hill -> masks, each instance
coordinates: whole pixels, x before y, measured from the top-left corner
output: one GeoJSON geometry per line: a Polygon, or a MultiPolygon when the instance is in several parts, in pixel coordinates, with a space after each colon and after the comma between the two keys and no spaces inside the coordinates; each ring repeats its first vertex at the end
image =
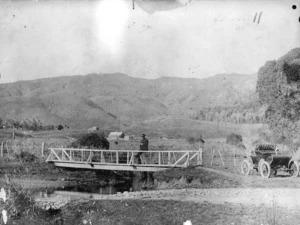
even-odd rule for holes
{"type": "Polygon", "coordinates": [[[3,120],[12,119],[20,121],[29,120],[35,118],[45,124],[66,124],[73,128],[96,126],[107,126],[116,125],[120,122],[123,124],[131,124],[135,121],[140,121],[168,117],[187,117],[192,112],[196,112],[206,107],[227,106],[233,106],[255,102],[257,98],[255,93],[256,75],[222,74],[203,79],[164,77],[152,80],[131,77],[120,73],[114,74],[91,74],[84,76],[78,76],[60,77],[17,82],[4,84],[0,84],[0,99],[1,109],[0,116],[3,120]]]}

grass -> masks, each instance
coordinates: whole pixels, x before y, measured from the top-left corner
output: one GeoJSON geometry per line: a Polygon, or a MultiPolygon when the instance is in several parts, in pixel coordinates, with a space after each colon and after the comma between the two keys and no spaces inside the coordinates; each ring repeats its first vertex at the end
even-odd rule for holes
{"type": "MultiPolygon", "coordinates": [[[[72,202],[62,209],[62,214],[65,224],[77,225],[83,224],[86,220],[87,224],[98,225],[110,224],[111,225],[138,225],[142,224],[147,225],[175,225],[182,224],[187,220],[191,220],[192,224],[214,225],[219,224],[239,224],[250,225],[265,224],[274,225],[268,223],[268,219],[262,213],[263,210],[269,211],[273,208],[263,206],[259,207],[251,206],[243,206],[229,203],[220,205],[206,202],[198,203],[178,201],[160,200],[103,200],[99,201],[72,202]]],[[[288,220],[291,225],[293,221],[299,221],[299,215],[296,213],[290,213],[286,210],[280,207],[277,212],[280,214],[287,212],[290,216],[288,220]]]]}
{"type": "Polygon", "coordinates": [[[219,123],[208,121],[202,121],[187,119],[165,119],[163,120],[155,120],[146,122],[142,125],[137,125],[126,129],[125,132],[136,135],[141,135],[139,134],[145,133],[149,136],[154,137],[159,137],[176,138],[176,139],[180,138],[197,137],[200,135],[205,139],[218,138],[226,138],[226,136],[232,133],[236,133],[243,136],[251,137],[257,135],[257,130],[263,126],[260,124],[241,124],[219,123]]]}
{"type": "MultiPolygon", "coordinates": [[[[59,217],[57,217],[58,213],[57,211],[47,210],[42,209],[37,206],[33,197],[32,196],[32,191],[26,190],[21,187],[20,186],[10,182],[9,182],[3,187],[6,193],[7,199],[6,201],[0,201],[0,210],[6,210],[8,219],[6,225],[17,224],[21,224],[44,225],[51,225],[58,224],[59,217]]],[[[1,220],[0,224],[3,224],[1,220]]]]}
{"type": "Polygon", "coordinates": [[[222,188],[239,186],[241,184],[238,180],[228,176],[205,170],[200,167],[197,168],[193,167],[186,168],[182,168],[170,169],[154,173],[154,177],[158,183],[158,188],[162,189],[177,188],[175,189],[188,188],[222,188]]]}
{"type": "Polygon", "coordinates": [[[7,139],[3,141],[4,153],[6,158],[10,160],[14,160],[16,154],[20,154],[22,152],[28,152],[35,155],[36,157],[41,158],[42,156],[42,143],[45,143],[45,149],[44,153],[46,157],[49,153],[48,148],[53,147],[60,147],[65,146],[65,147],[72,141],[68,139],[56,138],[17,138],[15,139],[7,139]]]}

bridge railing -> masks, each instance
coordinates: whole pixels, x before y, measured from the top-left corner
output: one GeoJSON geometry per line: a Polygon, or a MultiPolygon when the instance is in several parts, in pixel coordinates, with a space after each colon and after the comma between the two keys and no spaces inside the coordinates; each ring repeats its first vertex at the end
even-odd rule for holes
{"type": "Polygon", "coordinates": [[[46,161],[49,162],[53,162],[82,163],[105,165],[133,165],[138,164],[138,159],[137,154],[142,153],[140,157],[141,159],[141,164],[138,166],[170,167],[186,167],[190,165],[202,165],[202,150],[179,150],[167,151],[169,150],[162,151],[148,150],[150,151],[130,150],[106,150],[84,149],[60,148],[50,148],[50,154],[46,161]]]}

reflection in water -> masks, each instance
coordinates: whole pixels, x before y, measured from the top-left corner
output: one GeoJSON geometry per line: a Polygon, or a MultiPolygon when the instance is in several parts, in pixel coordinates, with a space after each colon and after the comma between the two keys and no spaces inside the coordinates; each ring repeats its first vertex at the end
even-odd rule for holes
{"type": "Polygon", "coordinates": [[[139,191],[151,188],[153,183],[153,179],[152,174],[148,173],[138,173],[133,176],[133,178],[129,184],[128,183],[111,186],[105,186],[93,183],[77,184],[77,185],[46,189],[38,190],[34,195],[34,197],[41,199],[55,198],[64,196],[65,197],[75,198],[80,197],[78,198],[84,197],[88,198],[94,194],[107,195],[115,194],[119,192],[126,192],[139,191]]]}
{"type": "Polygon", "coordinates": [[[75,186],[68,186],[49,189],[40,190],[39,193],[34,194],[35,197],[37,197],[41,199],[55,197],[58,195],[62,196],[70,196],[77,197],[75,196],[82,197],[87,197],[91,195],[91,194],[95,194],[108,195],[115,194],[118,192],[132,191],[132,188],[128,186],[105,186],[105,187],[97,185],[88,185],[90,186],[82,185],[77,185],[75,186]]]}
{"type": "Polygon", "coordinates": [[[98,185],[78,185],[76,186],[69,186],[57,188],[58,192],[59,191],[78,192],[85,193],[106,194],[115,194],[118,192],[130,191],[130,186],[103,186],[105,187],[98,185]]]}

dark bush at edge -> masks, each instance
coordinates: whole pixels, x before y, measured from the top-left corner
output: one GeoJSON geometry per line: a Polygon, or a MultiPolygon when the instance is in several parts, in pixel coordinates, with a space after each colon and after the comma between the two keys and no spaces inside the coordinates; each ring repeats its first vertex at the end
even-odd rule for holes
{"type": "Polygon", "coordinates": [[[91,133],[89,134],[85,134],[78,138],[79,139],[72,143],[71,143],[69,147],[76,148],[83,148],[100,149],[109,149],[110,142],[109,144],[109,142],[105,137],[104,133],[91,133]]]}
{"type": "Polygon", "coordinates": [[[240,146],[242,144],[243,140],[242,136],[237,134],[232,133],[226,137],[226,143],[229,144],[236,146],[240,146]]]}

